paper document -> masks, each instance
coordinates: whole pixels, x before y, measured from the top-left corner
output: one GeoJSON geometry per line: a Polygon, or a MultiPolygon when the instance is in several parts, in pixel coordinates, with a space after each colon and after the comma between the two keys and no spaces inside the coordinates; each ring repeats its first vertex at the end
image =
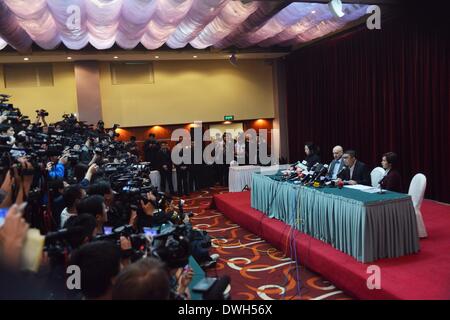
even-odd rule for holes
{"type": "Polygon", "coordinates": [[[354,189],[362,191],[370,189],[371,189],[374,187],[358,184],[354,185],[347,185],[343,187],[347,188],[354,189]]]}

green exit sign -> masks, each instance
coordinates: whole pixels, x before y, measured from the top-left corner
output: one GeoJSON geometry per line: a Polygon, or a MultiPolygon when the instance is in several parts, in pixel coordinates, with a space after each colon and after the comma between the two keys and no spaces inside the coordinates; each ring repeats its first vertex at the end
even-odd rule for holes
{"type": "Polygon", "coordinates": [[[232,115],[227,115],[225,116],[224,117],[224,121],[233,121],[234,120],[234,116],[232,115]]]}

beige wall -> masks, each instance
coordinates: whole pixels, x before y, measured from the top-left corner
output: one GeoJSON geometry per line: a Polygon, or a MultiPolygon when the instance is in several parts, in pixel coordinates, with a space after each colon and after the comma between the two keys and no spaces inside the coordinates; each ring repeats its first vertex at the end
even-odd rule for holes
{"type": "MultiPolygon", "coordinates": [[[[274,104],[272,76],[272,66],[261,60],[241,60],[238,67],[234,67],[226,60],[200,60],[196,61],[155,61],[154,66],[154,83],[138,85],[111,85],[109,62],[100,62],[100,89],[103,119],[108,127],[117,122],[124,127],[186,123],[198,120],[208,122],[223,121],[223,115],[235,115],[235,121],[249,119],[274,118],[274,104]]],[[[2,68],[0,68],[0,92],[12,95],[11,102],[20,107],[23,113],[34,119],[36,109],[43,108],[50,112],[49,122],[60,120],[63,113],[77,113],[77,93],[73,63],[53,63],[54,87],[44,87],[4,88],[2,68]]],[[[96,123],[98,119],[92,119],[91,123],[96,123]]]]}
{"type": "Polygon", "coordinates": [[[272,76],[272,67],[261,60],[241,60],[238,67],[234,67],[226,60],[201,60],[197,61],[158,61],[154,63],[154,83],[138,85],[112,85],[109,64],[105,63],[100,63],[100,87],[102,100],[103,116],[106,126],[110,126],[114,123],[119,123],[122,127],[183,123],[197,121],[223,121],[223,115],[234,115],[236,120],[262,118],[272,118],[274,114],[274,106],[272,76]]]}
{"type": "Polygon", "coordinates": [[[61,116],[65,113],[77,113],[77,102],[75,81],[73,63],[53,63],[53,78],[54,86],[44,87],[32,87],[10,88],[5,88],[3,73],[3,69],[0,64],[0,93],[12,95],[10,101],[14,106],[19,107],[24,115],[28,115],[33,121],[36,115],[35,110],[43,108],[49,112],[48,123],[61,120],[61,116]]]}

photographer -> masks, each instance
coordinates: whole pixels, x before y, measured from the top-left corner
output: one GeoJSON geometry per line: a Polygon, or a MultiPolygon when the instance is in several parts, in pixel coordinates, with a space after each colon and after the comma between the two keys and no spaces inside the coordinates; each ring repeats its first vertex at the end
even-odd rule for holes
{"type": "Polygon", "coordinates": [[[152,192],[148,192],[146,197],[149,201],[140,200],[140,205],[143,213],[137,215],[136,223],[137,229],[141,233],[145,227],[152,227],[159,226],[164,223],[168,221],[169,217],[165,212],[158,207],[156,196],[152,192]]]}
{"type": "Polygon", "coordinates": [[[48,127],[48,125],[45,119],[45,117],[49,115],[48,112],[43,109],[39,110],[36,110],[36,114],[35,125],[40,126],[41,124],[40,120],[42,120],[42,124],[44,127],[48,127]]]}
{"type": "Polygon", "coordinates": [[[80,231],[68,237],[68,242],[72,250],[74,250],[78,248],[82,245],[91,241],[95,237],[96,222],[95,218],[89,214],[80,214],[72,216],[67,220],[65,224],[65,228],[70,229],[74,229],[78,228],[80,231]]]}
{"type": "Polygon", "coordinates": [[[99,195],[103,196],[105,203],[107,211],[108,220],[108,225],[115,227],[118,227],[124,225],[126,221],[126,216],[125,218],[123,214],[123,210],[114,200],[114,193],[109,183],[105,181],[99,181],[94,184],[90,185],[87,191],[88,195],[99,195]]]}
{"type": "Polygon", "coordinates": [[[80,162],[84,163],[85,164],[89,164],[93,156],[93,150],[94,140],[92,137],[88,137],[86,140],[84,145],[82,146],[80,156],[80,162]]]}
{"type": "Polygon", "coordinates": [[[74,185],[68,187],[64,190],[63,197],[65,205],[66,206],[61,213],[60,220],[60,227],[63,228],[67,220],[71,217],[77,215],[77,207],[79,203],[85,195],[84,190],[78,186],[74,185]]]}
{"type": "Polygon", "coordinates": [[[92,195],[85,198],[80,201],[76,207],[76,211],[80,214],[86,213],[91,215],[95,218],[96,222],[96,227],[94,233],[96,235],[100,235],[105,233],[103,227],[107,220],[106,206],[104,202],[104,198],[99,195],[92,195]]]}
{"type": "Polygon", "coordinates": [[[61,154],[58,151],[54,150],[50,150],[48,151],[49,159],[50,160],[47,164],[46,169],[48,171],[48,175],[50,179],[63,179],[65,175],[65,166],[67,163],[67,155],[58,156],[61,154]]]}
{"type": "MultiPolygon", "coordinates": [[[[66,269],[70,258],[82,268],[82,293],[86,299],[110,299],[113,294],[113,285],[121,267],[133,261],[140,263],[153,253],[169,266],[170,271],[163,270],[160,264],[150,268],[159,275],[161,271],[166,275],[157,286],[162,291],[140,291],[136,287],[136,296],[167,298],[171,280],[174,298],[188,298],[187,287],[192,278],[192,272],[185,267],[190,255],[201,260],[204,256],[209,257],[208,250],[210,242],[204,234],[196,233],[190,225],[188,215],[184,214],[181,201],[177,207],[170,196],[158,191],[149,178],[151,168],[148,163],[139,163],[133,153],[134,147],[114,140],[115,136],[106,134],[102,120],[94,130],[71,115],[63,115],[63,120],[47,126],[45,120],[32,124],[20,114],[20,110],[0,103],[0,108],[8,108],[8,115],[0,118],[0,131],[3,138],[0,161],[0,174],[3,179],[0,189],[1,207],[11,207],[4,224],[0,229],[0,269],[2,262],[9,265],[8,270],[19,269],[26,231],[28,227],[45,237],[37,240],[42,241],[31,256],[33,262],[32,277],[43,280],[45,288],[41,291],[44,299],[67,298],[73,297],[66,288],[66,269]],[[162,244],[153,238],[154,234],[175,226],[175,234],[167,235],[162,244]],[[163,252],[168,248],[179,250],[183,262],[170,254],[174,251],[163,252]],[[27,200],[27,206],[19,210],[14,204],[20,204],[27,200]],[[18,215],[12,213],[17,210],[25,212],[18,215]],[[100,244],[106,240],[110,245],[100,244]]],[[[157,168],[164,170],[171,193],[171,173],[172,165],[167,144],[163,143],[160,159],[152,158],[152,164],[164,163],[157,168]]],[[[160,148],[153,134],[148,145],[154,151],[160,148]]],[[[118,286],[116,297],[120,297],[127,282],[124,275],[124,286],[118,286]]],[[[42,108],[38,113],[38,119],[48,115],[42,108]]],[[[185,180],[187,190],[187,164],[185,180]]]]}
{"type": "Polygon", "coordinates": [[[0,144],[9,145],[14,145],[15,141],[15,140],[14,133],[15,135],[14,127],[9,125],[1,124],[0,125],[0,144]]]}

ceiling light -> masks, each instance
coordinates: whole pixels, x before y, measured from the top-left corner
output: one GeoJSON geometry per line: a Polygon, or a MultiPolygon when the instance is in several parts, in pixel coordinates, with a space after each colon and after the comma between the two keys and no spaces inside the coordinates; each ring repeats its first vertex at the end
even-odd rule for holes
{"type": "Polygon", "coordinates": [[[230,63],[234,66],[237,66],[237,58],[235,54],[236,53],[232,53],[230,56],[230,60],[229,58],[230,63]]]}
{"type": "Polygon", "coordinates": [[[115,56],[112,58],[117,59],[118,59],[118,56],[115,56]]]}
{"type": "Polygon", "coordinates": [[[194,55],[193,58],[197,58],[197,55],[194,55]]]}
{"type": "Polygon", "coordinates": [[[71,60],[73,58],[71,57],[67,57],[67,60],[71,60]]]}
{"type": "Polygon", "coordinates": [[[29,61],[29,59],[30,58],[26,57],[22,59],[25,61],[29,61]]]}
{"type": "Polygon", "coordinates": [[[155,56],[156,59],[159,59],[159,56],[155,56]]]}
{"type": "Polygon", "coordinates": [[[340,18],[344,16],[345,14],[342,10],[343,6],[341,0],[331,0],[328,4],[329,7],[333,14],[340,18]]]}
{"type": "Polygon", "coordinates": [[[313,14],[315,14],[317,12],[314,10],[310,12],[313,14]]]}

